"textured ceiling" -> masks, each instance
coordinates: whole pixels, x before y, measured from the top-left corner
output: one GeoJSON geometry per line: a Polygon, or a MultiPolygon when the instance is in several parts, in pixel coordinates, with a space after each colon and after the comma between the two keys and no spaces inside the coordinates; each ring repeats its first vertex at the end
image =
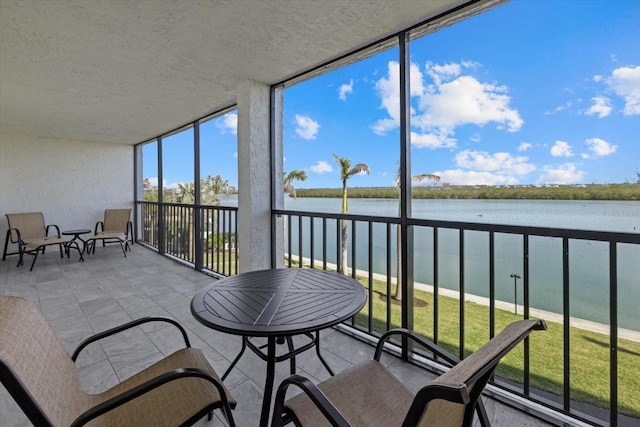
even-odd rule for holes
{"type": "Polygon", "coordinates": [[[0,0],[0,132],[62,139],[135,144],[235,103],[236,86],[247,79],[274,84],[464,3],[466,0],[81,0],[0,0]]]}

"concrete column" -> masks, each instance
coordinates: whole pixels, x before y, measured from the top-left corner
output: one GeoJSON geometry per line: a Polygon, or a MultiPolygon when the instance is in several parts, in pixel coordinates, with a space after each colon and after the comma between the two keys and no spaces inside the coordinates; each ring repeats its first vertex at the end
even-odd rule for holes
{"type": "Polygon", "coordinates": [[[240,272],[271,268],[271,208],[272,204],[271,189],[272,172],[270,142],[271,138],[270,123],[270,86],[254,81],[245,81],[237,86],[238,130],[238,189],[239,193],[238,204],[238,238],[239,268],[240,272]]]}
{"type": "MultiPolygon", "coordinates": [[[[283,160],[284,162],[283,141],[283,99],[284,87],[278,87],[273,92],[272,112],[273,118],[272,141],[273,157],[272,155],[273,174],[273,193],[272,197],[274,202],[273,207],[276,209],[284,209],[283,160]]],[[[284,234],[285,221],[283,217],[276,217],[273,222],[272,234],[273,244],[273,267],[278,268],[284,267],[285,232],[284,234]]]]}

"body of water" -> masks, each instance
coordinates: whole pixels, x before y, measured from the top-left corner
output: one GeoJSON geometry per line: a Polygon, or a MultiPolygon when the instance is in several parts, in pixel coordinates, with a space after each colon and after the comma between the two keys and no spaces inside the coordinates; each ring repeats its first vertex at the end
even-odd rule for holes
{"type": "MultiPolygon", "coordinates": [[[[640,202],[602,201],[490,200],[413,200],[413,218],[438,220],[635,233],[640,233],[640,202]]],[[[570,316],[605,324],[609,324],[609,243],[571,240],[569,246],[570,316]]],[[[531,237],[529,241],[530,307],[562,314],[563,289],[562,238],[531,237]]],[[[620,327],[640,332],[640,317],[637,306],[640,301],[640,245],[618,244],[618,321],[620,327]]],[[[524,275],[522,235],[495,234],[495,290],[497,300],[513,303],[516,292],[518,304],[523,304],[522,279],[514,281],[511,274],[524,275]]],[[[464,235],[464,260],[465,292],[484,297],[489,297],[489,233],[468,231],[464,235]]],[[[438,266],[439,286],[458,291],[460,284],[459,261],[461,257],[458,230],[440,229],[438,237],[438,266]]],[[[426,227],[416,227],[414,231],[414,277],[417,282],[430,284],[434,282],[433,247],[433,229],[426,227]]],[[[349,213],[379,216],[397,216],[399,201],[391,199],[349,199],[349,213]]],[[[342,200],[327,198],[293,198],[285,197],[285,209],[339,214],[342,200]]],[[[386,275],[387,253],[386,225],[375,225],[373,231],[373,272],[386,275]]],[[[356,269],[369,270],[367,255],[368,230],[365,224],[359,224],[357,228],[356,269]]],[[[327,262],[335,264],[338,254],[336,243],[336,222],[329,220],[327,224],[327,262]]],[[[316,219],[314,257],[322,257],[322,222],[316,219]]],[[[308,218],[303,224],[303,241],[302,256],[310,257],[308,218]]],[[[300,255],[297,245],[298,222],[292,225],[292,254],[300,255]]],[[[395,276],[395,259],[396,241],[394,233],[391,240],[391,274],[395,276]]],[[[349,267],[354,263],[349,256],[349,267]]]]}

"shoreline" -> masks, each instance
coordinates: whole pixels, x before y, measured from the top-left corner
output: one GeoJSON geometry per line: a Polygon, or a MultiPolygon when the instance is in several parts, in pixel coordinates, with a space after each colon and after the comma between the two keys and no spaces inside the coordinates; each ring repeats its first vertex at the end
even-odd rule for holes
{"type": "MultiPolygon", "coordinates": [[[[435,186],[412,186],[412,199],[479,199],[510,200],[558,200],[597,201],[640,201],[640,179],[636,183],[586,184],[556,185],[539,186],[531,185],[477,186],[460,186],[443,184],[435,186]]],[[[351,187],[349,191],[349,198],[385,198],[398,199],[398,187],[351,187]]],[[[304,188],[296,189],[297,197],[327,197],[332,198],[341,197],[342,189],[334,187],[326,188],[304,188]]]]}
{"type": "MultiPolygon", "coordinates": [[[[570,326],[576,328],[598,333],[609,336],[609,325],[575,317],[570,317],[570,326]]],[[[530,307],[529,310],[531,316],[556,323],[563,323],[563,315],[558,313],[538,309],[530,307]]],[[[640,343],[640,331],[636,331],[623,328],[618,328],[618,338],[640,343]]],[[[464,293],[465,301],[472,302],[479,305],[490,306],[490,299],[485,297],[464,293]]],[[[507,302],[499,300],[495,300],[495,308],[510,312],[514,312],[514,306],[513,302],[507,302]]],[[[460,292],[440,287],[439,294],[456,299],[460,299],[460,292]]],[[[433,294],[433,286],[425,283],[414,282],[414,288],[426,292],[433,294]]],[[[373,273],[373,278],[382,281],[386,281],[386,275],[377,273],[373,273]]],[[[308,267],[311,265],[311,259],[306,257],[302,257],[302,265],[308,267]]],[[[356,269],[356,274],[362,276],[367,277],[370,273],[365,270],[356,269]]],[[[337,264],[327,263],[327,267],[337,271],[337,264]]],[[[296,255],[291,255],[291,261],[299,262],[300,257],[296,255]]],[[[518,311],[523,312],[525,306],[517,305],[518,311]]],[[[391,276],[391,283],[396,285],[396,278],[391,276]]],[[[323,263],[319,260],[316,265],[323,263]]],[[[351,274],[351,268],[347,269],[351,274]]],[[[288,257],[287,253],[284,257],[288,257]]]]}

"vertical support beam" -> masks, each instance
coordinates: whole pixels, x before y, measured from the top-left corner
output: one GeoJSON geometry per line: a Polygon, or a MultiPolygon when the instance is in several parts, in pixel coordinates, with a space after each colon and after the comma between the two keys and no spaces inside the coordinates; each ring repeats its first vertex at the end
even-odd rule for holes
{"type": "Polygon", "coordinates": [[[433,275],[434,285],[433,296],[433,342],[438,345],[439,342],[439,332],[438,334],[439,326],[439,259],[438,228],[434,226],[433,231],[433,275]]]}
{"type": "Polygon", "coordinates": [[[465,241],[464,239],[465,233],[464,229],[459,229],[459,278],[460,282],[459,287],[459,356],[461,360],[465,357],[464,349],[465,351],[465,262],[465,241]]]}
{"type": "Polygon", "coordinates": [[[165,208],[163,205],[163,195],[164,191],[163,184],[163,171],[162,167],[163,163],[162,137],[157,137],[157,151],[158,163],[157,167],[158,173],[158,222],[157,220],[158,228],[158,248],[159,254],[165,254],[165,231],[166,227],[165,214],[165,208]]]}
{"type": "Polygon", "coordinates": [[[196,271],[203,271],[203,259],[204,249],[202,227],[202,211],[200,207],[201,203],[201,186],[200,139],[199,119],[193,124],[194,138],[194,196],[193,223],[194,231],[193,235],[194,241],[194,266],[196,271]]]}
{"type": "MultiPolygon", "coordinates": [[[[351,263],[352,267],[351,268],[351,277],[356,279],[357,275],[356,273],[357,271],[357,228],[356,226],[357,224],[355,220],[352,220],[351,223],[351,252],[351,259],[352,257],[351,263]]],[[[346,273],[346,265],[345,267],[345,275],[346,273]]]]}
{"type": "MultiPolygon", "coordinates": [[[[409,37],[407,33],[401,33],[398,40],[399,44],[400,82],[400,182],[400,213],[401,235],[401,272],[400,276],[402,281],[399,285],[403,286],[402,313],[402,327],[413,330],[414,316],[413,308],[414,302],[413,257],[407,255],[413,252],[413,228],[408,225],[407,219],[411,217],[411,166],[410,115],[410,52],[409,37]]],[[[402,358],[408,358],[410,350],[408,341],[404,337],[402,348],[402,358]]]]}
{"type": "Polygon", "coordinates": [[[618,280],[617,267],[617,247],[616,242],[612,241],[609,244],[609,253],[610,257],[609,261],[610,281],[610,294],[609,298],[610,302],[609,312],[610,316],[610,409],[610,426],[615,427],[618,425],[618,360],[617,356],[618,338],[618,317],[617,313],[618,307],[618,299],[617,284],[618,280]]]}
{"type": "Polygon", "coordinates": [[[239,186],[238,213],[238,238],[239,272],[244,272],[272,267],[271,220],[272,192],[270,110],[270,87],[255,81],[246,81],[239,84],[237,92],[238,120],[238,182],[239,186]]]}
{"type": "MultiPolygon", "coordinates": [[[[283,160],[284,160],[283,145],[283,101],[284,87],[277,87],[272,89],[271,94],[271,138],[272,192],[273,209],[284,209],[283,160]]],[[[285,223],[285,218],[281,216],[271,218],[271,237],[272,241],[271,264],[272,268],[280,268],[284,267],[285,237],[284,229],[285,223]]]]}
{"type": "MultiPolygon", "coordinates": [[[[529,239],[529,234],[523,234],[523,260],[524,264],[523,269],[523,295],[524,315],[524,319],[529,319],[530,315],[529,304],[530,304],[529,297],[529,239]]],[[[524,371],[523,388],[524,394],[528,396],[530,393],[530,343],[528,335],[524,341],[524,371]]]]}
{"type": "MultiPolygon", "coordinates": [[[[391,223],[386,223],[386,269],[387,273],[386,294],[387,295],[386,302],[386,329],[387,331],[391,329],[391,303],[390,299],[391,293],[391,273],[392,269],[391,262],[391,230],[392,228],[391,223]]],[[[395,284],[398,286],[398,283],[395,284]]]]}
{"type": "Polygon", "coordinates": [[[495,302],[495,235],[494,231],[490,231],[489,234],[489,298],[489,324],[490,328],[489,333],[489,339],[492,339],[495,335],[495,309],[496,311],[495,302]]]}
{"type": "Polygon", "coordinates": [[[563,237],[563,358],[564,362],[563,367],[563,408],[566,412],[570,412],[571,390],[571,381],[570,370],[571,366],[570,335],[570,302],[569,251],[569,241],[567,237],[563,237]]]}
{"type": "Polygon", "coordinates": [[[142,150],[143,144],[138,144],[133,147],[134,153],[134,200],[135,202],[133,212],[133,236],[131,236],[135,243],[138,239],[142,230],[141,223],[141,215],[142,205],[137,203],[138,202],[144,200],[144,195],[142,182],[143,182],[142,150]]]}

